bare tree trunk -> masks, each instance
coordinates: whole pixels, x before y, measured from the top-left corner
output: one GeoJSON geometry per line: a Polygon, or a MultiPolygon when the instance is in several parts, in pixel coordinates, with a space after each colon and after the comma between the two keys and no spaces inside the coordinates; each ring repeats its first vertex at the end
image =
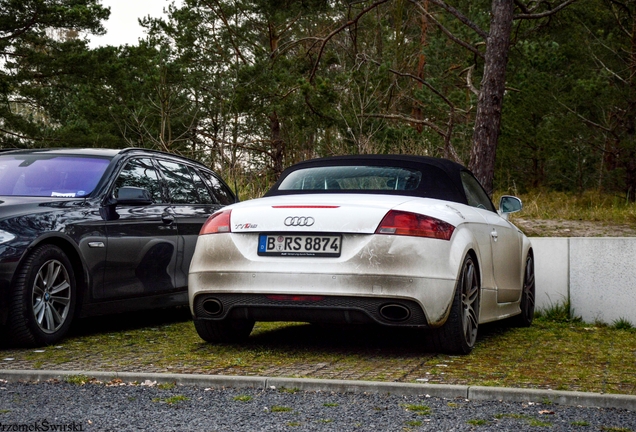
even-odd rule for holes
{"type": "Polygon", "coordinates": [[[497,143],[500,131],[502,109],[505,86],[505,78],[513,19],[514,4],[512,0],[493,0],[490,31],[487,41],[484,72],[478,102],[469,167],[490,195],[492,193],[497,143]]]}
{"type": "Polygon", "coordinates": [[[629,80],[629,96],[626,120],[626,128],[628,144],[628,156],[626,159],[626,179],[627,199],[632,202],[636,201],[636,151],[634,143],[636,139],[636,71],[636,16],[632,18],[631,41],[630,47],[631,51],[629,57],[629,67],[630,71],[629,80]]]}
{"type": "MultiPolygon", "coordinates": [[[[270,121],[271,141],[271,148],[269,152],[270,156],[272,159],[273,170],[275,174],[275,178],[278,179],[283,171],[284,167],[284,161],[286,153],[286,146],[281,134],[281,126],[280,119],[277,112],[274,109],[268,116],[270,121]]],[[[270,48],[272,53],[276,51],[280,40],[280,36],[272,23],[269,23],[269,34],[270,48]]]]}
{"type": "Polygon", "coordinates": [[[271,135],[271,149],[270,154],[273,164],[273,170],[276,176],[276,180],[280,175],[284,168],[285,142],[282,138],[281,133],[281,129],[278,115],[275,111],[269,115],[271,135]]]}
{"type": "MultiPolygon", "coordinates": [[[[426,63],[426,56],[424,50],[428,43],[427,39],[428,27],[428,18],[426,14],[421,14],[420,19],[421,32],[420,41],[420,50],[418,62],[417,72],[416,76],[422,80],[424,79],[424,70],[426,63]]],[[[423,116],[422,109],[418,104],[414,104],[412,111],[412,117],[417,120],[422,120],[423,116]]],[[[414,126],[418,133],[422,133],[423,129],[423,123],[415,123],[414,126]]],[[[422,0],[422,7],[425,11],[429,10],[429,0],[422,0]]],[[[420,90],[424,87],[421,81],[416,84],[420,90]]]]}

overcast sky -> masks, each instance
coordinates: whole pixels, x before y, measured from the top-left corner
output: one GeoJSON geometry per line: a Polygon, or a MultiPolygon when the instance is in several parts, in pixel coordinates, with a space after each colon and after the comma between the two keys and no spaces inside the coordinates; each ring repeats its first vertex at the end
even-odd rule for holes
{"type": "Polygon", "coordinates": [[[110,7],[111,14],[109,20],[103,23],[108,33],[102,37],[90,36],[91,41],[90,46],[93,47],[109,45],[137,45],[138,39],[144,36],[143,28],[138,23],[138,18],[147,16],[158,17],[162,15],[162,12],[173,0],[102,0],[102,4],[106,7],[110,7]]]}

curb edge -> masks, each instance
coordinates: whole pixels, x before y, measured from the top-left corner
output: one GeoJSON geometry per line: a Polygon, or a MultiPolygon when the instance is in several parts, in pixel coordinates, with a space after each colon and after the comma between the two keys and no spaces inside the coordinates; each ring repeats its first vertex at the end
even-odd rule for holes
{"type": "Polygon", "coordinates": [[[154,381],[161,383],[173,382],[182,385],[189,385],[210,388],[224,388],[228,387],[262,389],[292,388],[305,391],[330,391],[342,393],[385,393],[404,396],[421,396],[447,398],[451,399],[460,398],[471,400],[551,403],[570,406],[609,408],[617,408],[636,411],[636,396],[619,394],[607,394],[569,391],[458,385],[402,383],[367,381],[320,379],[276,377],[185,374],[121,372],[45,370],[0,370],[0,378],[9,382],[37,382],[80,375],[104,381],[119,379],[128,382],[137,382],[154,381]]]}

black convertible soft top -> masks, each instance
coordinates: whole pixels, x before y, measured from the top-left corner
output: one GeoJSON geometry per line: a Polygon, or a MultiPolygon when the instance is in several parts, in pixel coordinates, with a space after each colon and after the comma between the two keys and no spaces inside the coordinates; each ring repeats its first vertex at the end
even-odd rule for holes
{"type": "Polygon", "coordinates": [[[394,195],[406,195],[439,199],[468,204],[462,183],[461,176],[462,171],[470,173],[464,166],[446,159],[422,156],[406,155],[349,155],[312,159],[295,164],[284,171],[278,181],[264,196],[316,193],[378,193],[394,195]],[[422,179],[418,187],[412,190],[355,191],[347,190],[338,191],[330,190],[279,190],[280,184],[292,173],[304,169],[310,168],[344,166],[378,166],[413,169],[422,173],[422,179]]]}

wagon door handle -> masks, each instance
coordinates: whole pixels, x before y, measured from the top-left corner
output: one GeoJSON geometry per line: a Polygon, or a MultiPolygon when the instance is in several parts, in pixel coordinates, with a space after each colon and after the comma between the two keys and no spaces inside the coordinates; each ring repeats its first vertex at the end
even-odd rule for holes
{"type": "Polygon", "coordinates": [[[494,228],[492,232],[491,231],[491,236],[494,242],[497,242],[498,238],[498,234],[496,230],[494,228]]]}
{"type": "Polygon", "coordinates": [[[161,217],[164,224],[170,225],[171,224],[175,221],[175,219],[174,215],[167,213],[163,213],[161,217]]]}

